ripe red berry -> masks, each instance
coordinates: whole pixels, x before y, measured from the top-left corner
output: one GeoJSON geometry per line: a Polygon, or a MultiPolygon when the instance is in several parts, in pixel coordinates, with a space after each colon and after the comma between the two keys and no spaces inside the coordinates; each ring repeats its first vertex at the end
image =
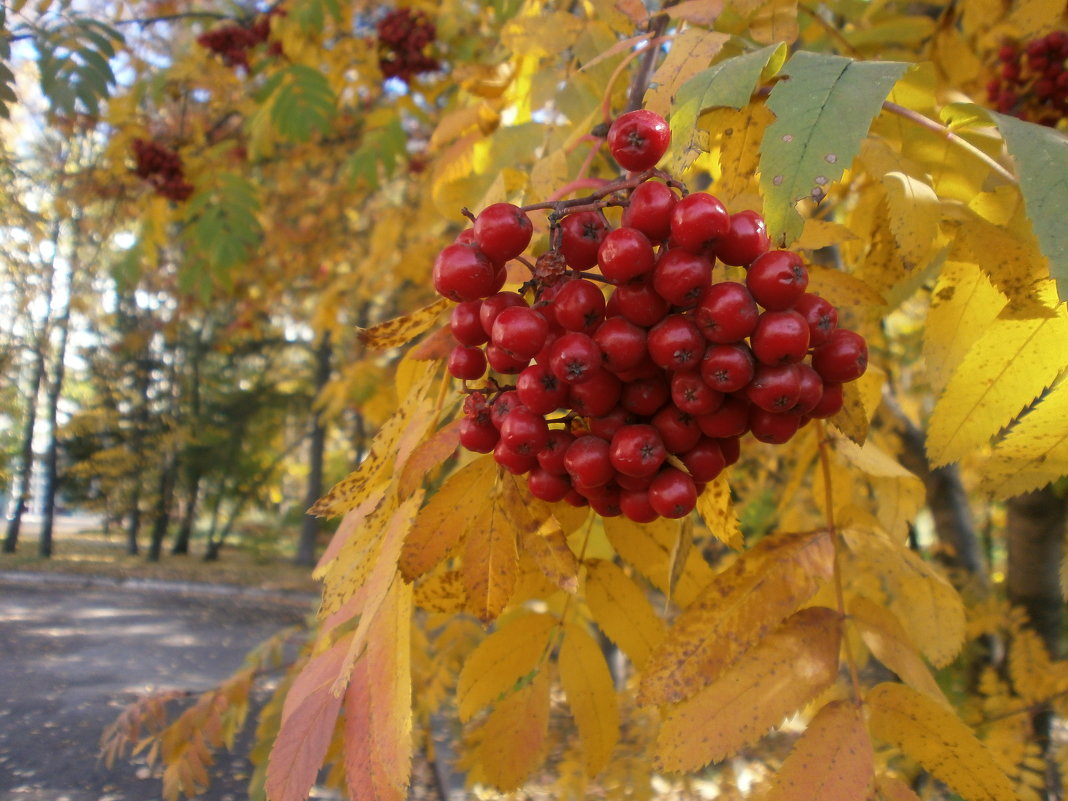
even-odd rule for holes
{"type": "Polygon", "coordinates": [[[496,372],[504,374],[516,374],[522,371],[529,363],[529,359],[523,359],[517,358],[496,344],[490,343],[486,348],[486,357],[489,364],[490,368],[496,372]]]}
{"type": "Polygon", "coordinates": [[[630,520],[637,523],[648,523],[658,519],[659,515],[653,508],[649,501],[649,494],[647,489],[630,490],[622,489],[620,495],[620,507],[622,514],[630,520]]]}
{"type": "Polygon", "coordinates": [[[807,353],[809,345],[809,327],[807,321],[794,310],[766,311],[760,317],[750,339],[753,355],[761,362],[768,365],[777,365],[802,361],[807,353]]]}
{"type": "Polygon", "coordinates": [[[517,475],[526,473],[537,466],[536,456],[532,453],[521,453],[507,446],[502,437],[493,450],[493,456],[495,461],[511,473],[517,475]]]}
{"type": "Polygon", "coordinates": [[[580,271],[588,269],[596,264],[598,251],[609,230],[608,224],[601,213],[593,211],[584,211],[567,215],[561,222],[561,236],[560,249],[569,265],[574,269],[580,271]]]}
{"type": "Polygon", "coordinates": [[[805,292],[797,301],[794,306],[794,310],[803,316],[808,323],[810,334],[810,347],[816,347],[826,342],[832,332],[837,326],[838,315],[837,310],[830,302],[815,294],[805,292]]]}
{"type": "Polygon", "coordinates": [[[636,281],[616,287],[613,293],[613,297],[622,317],[639,326],[648,327],[654,325],[664,318],[670,310],[670,303],[657,293],[650,282],[636,281]]]}
{"type": "Polygon", "coordinates": [[[538,452],[537,457],[539,466],[546,471],[560,475],[565,475],[567,471],[564,462],[566,450],[575,439],[574,435],[568,431],[560,429],[553,429],[549,431],[545,446],[538,452]]]}
{"type": "Polygon", "coordinates": [[[719,408],[723,402],[723,395],[707,385],[697,371],[673,373],[670,381],[672,402],[682,411],[694,415],[708,414],[719,408]]]}
{"type": "Polygon", "coordinates": [[[591,379],[596,372],[601,369],[602,357],[600,350],[594,340],[587,335],[579,332],[568,332],[557,339],[553,344],[549,359],[550,370],[565,384],[578,384],[591,379]]]}
{"type": "Polygon", "coordinates": [[[600,487],[610,482],[616,473],[609,459],[609,443],[601,438],[590,435],[584,435],[577,438],[568,448],[564,458],[564,465],[576,488],[600,487]]]}
{"type": "Polygon", "coordinates": [[[547,471],[540,467],[534,467],[527,476],[527,485],[532,495],[536,498],[551,503],[562,501],[572,489],[570,481],[566,476],[557,474],[547,471]]]}
{"type": "Polygon", "coordinates": [[[780,413],[792,410],[799,400],[801,388],[801,375],[797,364],[788,364],[773,366],[761,364],[757,367],[752,381],[746,388],[746,396],[754,406],[773,412],[780,413]]]}
{"type": "Polygon", "coordinates": [[[840,411],[843,405],[843,389],[841,383],[824,383],[822,395],[818,404],[806,413],[809,418],[822,419],[832,417],[840,411]]]}
{"type": "Polygon", "coordinates": [[[482,349],[478,347],[457,344],[450,353],[447,364],[447,368],[452,376],[458,379],[469,380],[476,380],[485,374],[487,366],[486,356],[482,349]]]}
{"type": "Polygon", "coordinates": [[[705,337],[710,341],[716,343],[729,343],[738,342],[750,335],[755,327],[760,314],[755,301],[745,285],[735,282],[721,282],[711,286],[703,296],[694,312],[695,321],[705,337]]]}
{"type": "Polygon", "coordinates": [[[473,231],[476,243],[489,258],[496,263],[501,264],[522,254],[531,240],[533,227],[529,217],[518,207],[509,203],[495,203],[482,210],[475,219],[473,231]]]}
{"type": "Polygon", "coordinates": [[[569,385],[568,403],[575,412],[584,417],[597,417],[608,413],[616,407],[621,395],[622,382],[614,374],[600,367],[589,378],[580,383],[569,385]]]}
{"type": "Polygon", "coordinates": [[[614,435],[610,444],[609,456],[613,468],[621,474],[633,477],[642,477],[651,476],[657,472],[665,460],[667,452],[656,428],[647,424],[623,426],[614,435]]]}
{"type": "Polygon", "coordinates": [[[491,421],[499,430],[505,418],[514,410],[518,408],[522,408],[522,404],[514,390],[509,390],[499,394],[490,404],[489,408],[490,412],[489,417],[491,421]]]}
{"type": "Polygon", "coordinates": [[[784,413],[775,413],[755,406],[750,408],[750,416],[749,423],[750,431],[757,440],[770,444],[784,444],[795,434],[800,426],[801,418],[799,414],[790,412],[784,413]]]}
{"type": "Polygon", "coordinates": [[[557,322],[564,329],[592,334],[604,319],[605,299],[601,291],[593,282],[583,279],[578,279],[565,282],[556,294],[553,306],[554,314],[557,322]]]}
{"type": "Polygon", "coordinates": [[[488,340],[492,332],[493,325],[500,312],[509,307],[528,307],[527,301],[516,292],[503,292],[499,291],[487,297],[482,301],[479,312],[480,322],[488,340]]]}
{"type": "Polygon", "coordinates": [[[588,419],[589,433],[609,441],[621,427],[639,422],[638,416],[618,405],[602,415],[592,417],[588,419]]]}
{"type": "Polygon", "coordinates": [[[648,489],[650,506],[662,516],[675,519],[684,517],[696,507],[697,493],[693,478],[672,467],[661,468],[648,489]]]}
{"type": "Polygon", "coordinates": [[[629,198],[629,202],[622,215],[621,224],[626,227],[632,227],[642,232],[651,242],[665,241],[671,233],[670,227],[672,214],[678,200],[674,192],[666,185],[657,181],[647,181],[634,188],[629,198]]]}
{"type": "Polygon", "coordinates": [[[551,413],[565,404],[568,396],[567,385],[558,379],[546,365],[534,364],[524,368],[517,378],[516,391],[520,401],[535,414],[543,415],[551,413]]]}
{"type": "Polygon", "coordinates": [[[808,286],[808,273],[799,255],[793,251],[775,250],[763,254],[755,259],[749,267],[746,277],[746,284],[757,303],[770,310],[784,310],[793,307],[808,286]]]}
{"type": "Polygon", "coordinates": [[[696,445],[681,456],[681,460],[686,466],[693,479],[698,482],[706,482],[715,479],[726,466],[726,461],[720,445],[720,440],[706,437],[702,437],[696,445]]]}
{"type": "Polygon", "coordinates": [[[460,244],[451,244],[442,249],[437,256],[433,267],[432,278],[435,290],[444,297],[457,301],[475,300],[486,297],[493,292],[496,276],[496,267],[485,253],[475,246],[460,244]]]}
{"type": "Polygon", "coordinates": [[[666,121],[659,114],[643,109],[639,109],[621,115],[612,123],[607,136],[609,151],[614,159],[625,169],[631,171],[640,171],[653,167],[665,153],[670,142],[670,129],[666,121]]]}
{"type": "Polygon", "coordinates": [[[605,368],[617,373],[632,369],[642,362],[647,355],[646,340],[646,331],[623,317],[613,317],[602,322],[593,335],[594,340],[600,348],[603,356],[605,368]]]}
{"type": "Polygon", "coordinates": [[[678,371],[696,370],[704,354],[706,342],[700,332],[687,315],[676,314],[666,317],[649,331],[647,339],[648,352],[654,363],[663,368],[678,371]]]}
{"type": "Polygon", "coordinates": [[[488,341],[489,337],[486,331],[481,326],[480,318],[481,300],[462,301],[453,307],[450,318],[450,329],[455,339],[462,345],[474,346],[482,344],[488,341]]]}
{"type": "Polygon", "coordinates": [[[614,283],[622,284],[651,272],[654,266],[655,257],[651,243],[646,236],[636,229],[623,227],[611,231],[602,242],[598,251],[598,263],[604,276],[614,283]]]}
{"type": "Polygon", "coordinates": [[[712,438],[720,438],[739,437],[747,431],[750,405],[746,400],[735,397],[726,397],[720,409],[708,415],[702,415],[697,418],[697,425],[704,434],[712,438]]]}
{"type": "Polygon", "coordinates": [[[498,430],[488,419],[481,421],[473,417],[465,417],[460,421],[459,430],[459,442],[467,450],[478,453],[490,453],[498,443],[500,435],[498,430]]]}
{"type": "Polygon", "coordinates": [[[501,439],[507,447],[520,454],[536,456],[539,451],[544,447],[548,439],[548,427],[544,418],[528,409],[521,407],[511,411],[504,419],[500,428],[501,439]]]}
{"type": "Polygon", "coordinates": [[[791,411],[804,415],[808,414],[817,407],[822,399],[824,388],[823,380],[819,375],[810,365],[803,363],[796,366],[799,372],[799,394],[797,402],[791,411]]]}
{"type": "Polygon", "coordinates": [[[838,328],[832,332],[827,342],[813,350],[812,365],[825,382],[841,383],[855,380],[865,373],[868,360],[868,352],[866,342],[861,335],[851,330],[838,328]]]}
{"type": "Polygon", "coordinates": [[[652,275],[653,286],[657,293],[674,306],[688,307],[693,306],[709,288],[711,282],[712,264],[708,259],[680,248],[665,251],[656,262],[652,275]]]}
{"type": "Polygon", "coordinates": [[[614,517],[623,514],[620,504],[621,496],[621,489],[617,486],[612,484],[606,486],[581,490],[586,492],[591,508],[602,517],[614,517]]]}
{"type": "Polygon", "coordinates": [[[706,350],[699,367],[702,379],[711,388],[723,394],[735,392],[744,388],[752,379],[755,368],[754,357],[748,346],[743,343],[734,344],[712,345],[706,350]]]}
{"type": "Polygon", "coordinates": [[[770,242],[763,217],[754,211],[742,210],[730,216],[728,232],[719,239],[716,248],[716,256],[725,264],[736,266],[746,266],[769,249],[770,242]]]}
{"type": "Polygon", "coordinates": [[[651,423],[658,431],[668,451],[676,454],[685,452],[692,448],[699,440],[702,433],[697,423],[697,419],[694,415],[684,412],[674,405],[669,403],[663,407],[652,416],[651,423]]]}
{"type": "Polygon", "coordinates": [[[494,320],[491,333],[491,342],[496,345],[518,360],[531,360],[543,346],[549,328],[548,323],[539,312],[524,306],[512,306],[501,311],[494,320]]]}
{"type": "Polygon", "coordinates": [[[678,201],[673,211],[671,223],[671,236],[677,246],[695,254],[711,254],[716,253],[721,239],[728,233],[730,216],[723,204],[715,196],[702,192],[695,192],[678,201]]]}
{"type": "Polygon", "coordinates": [[[668,382],[661,372],[649,378],[630,381],[623,385],[620,401],[620,405],[628,411],[637,415],[650,416],[656,413],[670,398],[670,388],[668,382]]]}

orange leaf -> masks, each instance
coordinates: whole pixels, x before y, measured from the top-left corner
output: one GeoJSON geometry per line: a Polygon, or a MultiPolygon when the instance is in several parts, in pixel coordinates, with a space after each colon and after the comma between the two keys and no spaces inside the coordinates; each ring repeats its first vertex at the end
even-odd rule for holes
{"type": "Polygon", "coordinates": [[[811,801],[815,799],[833,799],[837,801],[866,801],[873,788],[874,752],[859,708],[847,701],[834,701],[821,708],[798,740],[773,780],[772,789],[761,801],[811,801]]]}
{"type": "Polygon", "coordinates": [[[642,704],[660,704],[679,701],[690,696],[721,673],[728,665],[813,595],[819,587],[820,580],[832,575],[833,543],[825,530],[812,533],[769,536],[715,577],[692,604],[681,613],[645,668],[638,699],[642,704]]]}
{"type": "Polygon", "coordinates": [[[358,329],[358,335],[361,342],[371,349],[387,349],[405,344],[431,328],[437,321],[441,314],[449,305],[449,301],[443,297],[436,301],[409,314],[389,320],[364,329],[358,329]]]}
{"type": "Polygon", "coordinates": [[[656,762],[659,768],[670,771],[696,770],[711,762],[725,759],[762,737],[767,731],[831,685],[837,677],[841,619],[836,611],[820,607],[811,607],[798,612],[751,649],[715,681],[681,704],[668,707],[662,724],[656,747],[656,762]]]}
{"type": "Polygon", "coordinates": [[[585,592],[586,600],[596,623],[609,639],[616,643],[638,668],[642,669],[652,653],[662,641],[665,635],[665,624],[656,614],[648,600],[644,591],[615,564],[605,560],[591,560],[588,564],[585,592]]]}
{"type": "Polygon", "coordinates": [[[547,670],[540,670],[530,683],[517,690],[501,701],[489,715],[482,729],[482,737],[479,753],[482,771],[486,779],[503,792],[517,789],[542,760],[548,731],[550,700],[550,683],[547,670]]]}
{"type": "Polygon", "coordinates": [[[353,670],[351,683],[345,695],[344,754],[345,774],[351,797],[375,801],[406,801],[412,753],[411,670],[411,639],[412,587],[401,581],[394,581],[368,632],[366,651],[353,670]]]}
{"type": "Polygon", "coordinates": [[[405,462],[398,485],[398,492],[403,498],[417,489],[430,472],[444,462],[458,447],[460,420],[453,420],[417,445],[405,462]]]}
{"type": "MultiPolygon", "coordinates": [[[[498,502],[498,493],[493,493],[488,515],[472,520],[468,529],[461,570],[463,575],[468,601],[468,610],[485,623],[494,620],[505,607],[515,588],[518,571],[518,556],[515,529],[498,502]]],[[[478,495],[469,487],[469,495],[478,495]]]]}

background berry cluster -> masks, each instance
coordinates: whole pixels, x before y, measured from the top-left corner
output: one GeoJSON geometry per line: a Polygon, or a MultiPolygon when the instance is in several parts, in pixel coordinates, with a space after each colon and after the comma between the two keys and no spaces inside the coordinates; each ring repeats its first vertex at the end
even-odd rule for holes
{"type": "Polygon", "coordinates": [[[763,218],[750,210],[731,214],[714,195],[690,192],[653,167],[666,150],[671,135],[664,119],[646,110],[618,117],[607,135],[609,150],[620,165],[635,174],[598,196],[556,204],[550,218],[549,249],[531,265],[531,279],[516,292],[503,290],[506,262],[523,256],[534,230],[526,210],[505,202],[488,206],[436,259],[432,278],[438,293],[455,301],[449,325],[455,341],[447,366],[467,391],[459,440],[469,451],[492,452],[498,463],[515,474],[526,474],[531,494],[545,501],[589,505],[602,516],[624,515],[638,522],[689,514],[705,484],[740,457],[740,438],[747,433],[766,443],[783,444],[811,419],[830,417],[842,407],[842,384],[860,377],[867,365],[867,346],[861,335],[838,326],[837,310],[826,300],[807,291],[808,271],[798,253],[770,249],[763,218]],[[712,280],[716,262],[745,269],[744,281],[712,280]],[[602,211],[606,206],[623,206],[620,226],[612,228],[602,211]]]}
{"type": "Polygon", "coordinates": [[[1023,45],[1016,43],[1006,43],[999,50],[999,64],[997,75],[987,85],[988,99],[999,112],[1011,114],[1025,120],[1055,128],[1068,113],[1068,31],[1056,31],[1023,45]]]}
{"type": "MultiPolygon", "coordinates": [[[[221,56],[227,66],[244,68],[247,73],[250,69],[249,51],[270,39],[270,20],[272,16],[283,14],[282,10],[275,8],[264,14],[260,14],[248,25],[233,23],[200,34],[196,40],[198,44],[210,51],[221,56]]],[[[268,53],[278,55],[281,51],[279,43],[272,43],[268,53]]]]}
{"type": "Polygon", "coordinates": [[[403,7],[391,11],[378,22],[377,29],[380,69],[386,78],[396,77],[408,83],[415,75],[437,70],[440,66],[438,61],[425,52],[436,39],[436,28],[424,11],[403,7]]]}
{"type": "Polygon", "coordinates": [[[195,187],[185,179],[183,165],[180,157],[172,150],[157,142],[136,138],[132,144],[136,163],[135,171],[138,176],[150,183],[158,194],[178,202],[184,202],[193,194],[195,187]]]}

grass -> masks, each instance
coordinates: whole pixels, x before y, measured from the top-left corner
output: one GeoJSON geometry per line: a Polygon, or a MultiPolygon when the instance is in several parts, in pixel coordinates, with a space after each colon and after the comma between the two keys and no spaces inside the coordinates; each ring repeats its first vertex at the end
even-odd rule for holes
{"type": "Polygon", "coordinates": [[[149,562],[144,555],[147,543],[141,542],[142,555],[132,556],[126,553],[124,532],[115,528],[107,537],[99,530],[56,529],[53,540],[53,557],[39,558],[37,532],[33,526],[24,526],[19,539],[18,551],[14,554],[0,554],[0,571],[18,571],[105,577],[115,579],[145,579],[212,584],[228,584],[274,591],[318,593],[321,588],[311,577],[311,568],[295,566],[286,555],[263,547],[261,542],[254,541],[251,546],[238,542],[223,549],[217,561],[206,562],[202,559],[203,543],[193,542],[191,555],[173,556],[165,549],[159,562],[149,562]]]}

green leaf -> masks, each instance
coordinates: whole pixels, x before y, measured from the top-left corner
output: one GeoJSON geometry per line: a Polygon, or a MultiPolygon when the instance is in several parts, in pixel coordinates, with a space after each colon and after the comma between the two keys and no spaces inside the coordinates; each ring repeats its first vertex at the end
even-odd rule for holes
{"type": "Polygon", "coordinates": [[[1016,163],[1019,175],[1019,186],[1024,199],[1025,207],[1042,252],[1049,260],[1051,274],[1057,284],[1059,298],[1068,300],[1068,228],[1064,223],[1064,213],[1068,206],[1068,138],[1052,129],[1023,121],[1013,117],[990,112],[1001,132],[1009,153],[1016,163]]]}
{"type": "Polygon", "coordinates": [[[702,140],[706,135],[696,124],[703,110],[716,107],[730,107],[739,109],[748,104],[752,95],[765,73],[775,74],[783,63],[786,55],[786,47],[782,43],[767,46],[755,51],[726,59],[699,73],[681,86],[673,102],[670,118],[672,140],[670,156],[672,171],[678,173],[686,169],[707,146],[702,140]]]}
{"type": "Polygon", "coordinates": [[[223,274],[248,259],[262,236],[262,228],[255,214],[259,207],[255,188],[249,181],[234,173],[222,173],[214,177],[214,185],[198,193],[188,203],[187,214],[193,220],[188,229],[193,244],[212,273],[223,274]]]}
{"type": "Polygon", "coordinates": [[[386,179],[392,176],[398,162],[406,154],[407,137],[401,125],[399,117],[394,117],[388,124],[382,127],[366,132],[362,143],[350,159],[348,164],[350,180],[354,183],[362,179],[373,190],[379,187],[380,168],[386,179]]]}
{"type": "Polygon", "coordinates": [[[342,15],[339,0],[296,0],[287,9],[288,13],[298,24],[304,33],[321,32],[328,12],[336,20],[340,20],[342,15]]]}
{"type": "Polygon", "coordinates": [[[295,63],[283,71],[270,107],[270,119],[279,134],[286,139],[303,142],[308,140],[313,132],[325,133],[329,131],[336,104],[336,97],[325,76],[320,71],[295,63]]]}
{"type": "Polygon", "coordinates": [[[784,71],[788,78],[776,84],[768,99],[768,106],[778,117],[768,128],[763,141],[760,163],[760,182],[765,198],[765,215],[770,236],[777,245],[783,247],[795,241],[801,233],[804,222],[794,203],[803,198],[822,200],[829,184],[837,180],[850,165],[889,91],[906,70],[908,64],[893,62],[856,62],[848,58],[799,51],[791,57],[784,71]]]}

